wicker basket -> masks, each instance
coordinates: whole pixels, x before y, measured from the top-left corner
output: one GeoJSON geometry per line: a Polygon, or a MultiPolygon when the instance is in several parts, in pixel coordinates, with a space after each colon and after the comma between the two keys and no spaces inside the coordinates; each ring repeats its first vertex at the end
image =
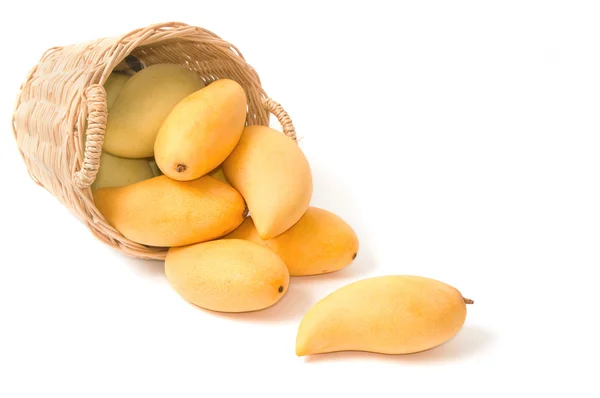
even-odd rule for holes
{"type": "Polygon", "coordinates": [[[162,23],[135,30],[120,37],[102,39],[82,44],[51,48],[44,54],[36,67],[30,72],[21,88],[13,117],[13,130],[18,147],[33,180],[54,195],[91,229],[94,234],[104,242],[131,256],[152,259],[164,259],[167,249],[141,245],[126,238],[107,223],[95,206],[90,187],[97,173],[107,117],[104,83],[115,67],[131,54],[147,65],[159,63],[178,63],[198,72],[207,84],[220,78],[235,79],[245,89],[248,100],[247,125],[268,125],[270,113],[274,114],[282,125],[284,134],[296,141],[294,128],[290,118],[280,105],[268,98],[261,86],[258,75],[234,46],[207,30],[181,23],[162,23]]]}

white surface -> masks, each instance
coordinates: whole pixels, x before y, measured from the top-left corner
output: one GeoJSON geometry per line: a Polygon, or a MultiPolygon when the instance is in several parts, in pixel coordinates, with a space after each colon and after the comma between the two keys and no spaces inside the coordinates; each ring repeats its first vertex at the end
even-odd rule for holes
{"type": "Polygon", "coordinates": [[[0,16],[3,45],[0,104],[4,130],[0,137],[2,260],[0,268],[0,397],[136,397],[443,396],[477,397],[540,396],[553,391],[561,396],[597,397],[599,288],[595,276],[600,265],[600,28],[597,1],[485,1],[357,2],[352,6],[260,1],[169,2],[146,8],[139,2],[104,1],[90,5],[78,1],[14,2],[0,16]],[[260,74],[267,92],[290,112],[314,172],[314,204],[335,211],[355,227],[362,244],[357,261],[342,272],[321,277],[294,278],[285,299],[267,311],[243,315],[218,315],[197,309],[180,299],[166,283],[161,262],[135,261],[98,242],[61,204],[28,178],[8,126],[16,92],[26,74],[47,48],[123,33],[152,22],[178,20],[207,28],[236,44],[260,74]],[[411,356],[341,353],[305,359],[294,356],[295,331],[304,312],[324,295],[354,280],[377,275],[407,273],[428,276],[450,283],[475,300],[463,330],[452,342],[429,352],[411,356]]]}

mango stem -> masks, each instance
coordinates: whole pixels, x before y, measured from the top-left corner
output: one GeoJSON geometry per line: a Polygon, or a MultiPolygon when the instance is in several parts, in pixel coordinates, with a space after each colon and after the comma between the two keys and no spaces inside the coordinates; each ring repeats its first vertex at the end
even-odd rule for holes
{"type": "Polygon", "coordinates": [[[466,305],[467,304],[474,304],[474,300],[466,298],[463,298],[463,299],[466,305]]]}

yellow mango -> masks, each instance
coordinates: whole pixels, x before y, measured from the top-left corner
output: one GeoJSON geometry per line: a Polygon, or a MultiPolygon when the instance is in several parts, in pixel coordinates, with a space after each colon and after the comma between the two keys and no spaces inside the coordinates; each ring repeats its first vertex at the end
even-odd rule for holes
{"type": "Polygon", "coordinates": [[[219,240],[170,249],[166,257],[165,270],[167,278],[174,290],[186,300],[200,307],[214,311],[229,312],[242,312],[259,310],[273,305],[286,293],[289,283],[289,275],[284,263],[275,253],[255,243],[242,240],[219,240]]]}
{"type": "Polygon", "coordinates": [[[188,182],[175,181],[165,176],[159,176],[135,184],[117,188],[104,188],[94,191],[95,205],[108,223],[129,239],[145,245],[166,247],[187,245],[214,239],[224,236],[240,225],[246,215],[245,204],[240,194],[229,185],[209,176],[188,182]]]}
{"type": "Polygon", "coordinates": [[[204,87],[203,79],[197,73],[179,65],[169,64],[156,64],[143,69],[130,78],[123,88],[109,111],[104,141],[104,149],[114,155],[131,158],[146,158],[153,157],[154,143],[161,125],[176,104],[190,94],[204,87]]]}
{"type": "Polygon", "coordinates": [[[112,73],[107,79],[104,86],[106,93],[106,98],[107,108],[110,110],[116,99],[119,95],[122,89],[130,78],[131,77],[123,73],[112,73]]]}
{"type": "Polygon", "coordinates": [[[189,95],[177,104],[164,121],[156,138],[154,149],[156,162],[163,173],[173,179],[183,181],[187,181],[201,177],[217,167],[227,158],[238,142],[243,131],[246,119],[246,97],[243,89],[237,82],[227,79],[222,79],[214,82],[205,88],[189,95]]]}
{"type": "Polygon", "coordinates": [[[299,147],[289,138],[277,131],[265,126],[250,126],[245,128],[239,143],[223,164],[223,170],[229,183],[240,192],[246,201],[259,235],[263,239],[270,239],[284,232],[297,222],[307,210],[312,194],[312,176],[308,161],[299,147]]]}
{"type": "Polygon", "coordinates": [[[300,220],[289,229],[276,237],[266,240],[260,239],[251,217],[247,217],[239,227],[223,239],[243,239],[255,242],[267,247],[279,255],[283,260],[288,268],[290,276],[301,276],[321,274],[339,270],[350,264],[357,255],[359,243],[355,232],[346,222],[336,215],[328,211],[310,206],[300,220]]]}
{"type": "Polygon", "coordinates": [[[307,312],[300,324],[296,342],[296,352],[298,356],[347,350],[372,352],[390,354],[405,354],[423,351],[439,345],[450,339],[458,333],[466,319],[466,304],[471,304],[473,300],[465,299],[459,291],[453,287],[436,280],[418,276],[397,275],[377,277],[361,280],[342,287],[320,301],[307,312]]]}
{"type": "Polygon", "coordinates": [[[154,177],[151,167],[146,159],[130,159],[117,157],[103,151],[100,158],[100,166],[95,180],[91,187],[94,190],[107,187],[120,187],[136,183],[154,177]]]}

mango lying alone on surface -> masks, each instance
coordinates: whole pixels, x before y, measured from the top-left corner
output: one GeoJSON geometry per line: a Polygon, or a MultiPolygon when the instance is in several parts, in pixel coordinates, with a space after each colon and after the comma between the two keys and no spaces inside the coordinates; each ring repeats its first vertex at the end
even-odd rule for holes
{"type": "Polygon", "coordinates": [[[168,64],[157,64],[148,67],[137,73],[128,80],[120,92],[109,112],[106,128],[103,149],[114,155],[130,158],[145,158],[153,156],[155,139],[164,120],[178,102],[190,94],[204,87],[204,83],[199,74],[180,65],[168,64]]]}
{"type": "Polygon", "coordinates": [[[187,181],[203,176],[221,164],[233,150],[239,140],[245,125],[247,104],[244,89],[235,81],[228,79],[221,79],[212,83],[205,88],[191,94],[180,101],[169,114],[164,121],[158,133],[154,147],[155,158],[159,167],[164,174],[175,180],[187,181]]]}
{"type": "Polygon", "coordinates": [[[285,232],[271,239],[263,240],[259,237],[251,217],[246,218],[241,226],[224,238],[245,239],[264,245],[279,255],[285,262],[291,276],[300,276],[320,274],[339,270],[350,264],[357,255],[359,243],[355,232],[346,222],[336,215],[328,211],[310,206],[300,220],[285,232]]]}
{"type": "Polygon", "coordinates": [[[296,343],[296,352],[298,356],[348,350],[367,351],[389,354],[407,354],[426,350],[442,344],[456,335],[461,328],[466,318],[466,304],[473,301],[464,298],[458,290],[437,280],[417,276],[399,275],[377,277],[358,281],[341,288],[320,301],[309,310],[302,320],[298,331],[296,343]]]}
{"type": "Polygon", "coordinates": [[[312,194],[312,177],[310,168],[306,158],[296,143],[281,133],[266,126],[248,126],[244,130],[237,146],[222,165],[225,176],[232,186],[240,192],[246,201],[259,235],[263,239],[270,239],[284,232],[297,222],[308,208],[312,194]]]}
{"type": "Polygon", "coordinates": [[[170,248],[165,261],[165,270],[167,278],[174,290],[186,300],[196,305],[213,311],[232,312],[242,312],[258,310],[274,305],[286,292],[289,282],[289,274],[283,261],[273,252],[255,243],[243,240],[230,239],[207,242],[184,247],[170,248]]]}
{"type": "Polygon", "coordinates": [[[244,201],[240,194],[229,185],[209,176],[187,182],[174,181],[165,176],[159,176],[135,184],[117,188],[104,188],[94,191],[94,198],[96,206],[108,223],[130,240],[146,245],[166,247],[187,245],[218,238],[230,232],[240,225],[247,213],[244,201]]]}

